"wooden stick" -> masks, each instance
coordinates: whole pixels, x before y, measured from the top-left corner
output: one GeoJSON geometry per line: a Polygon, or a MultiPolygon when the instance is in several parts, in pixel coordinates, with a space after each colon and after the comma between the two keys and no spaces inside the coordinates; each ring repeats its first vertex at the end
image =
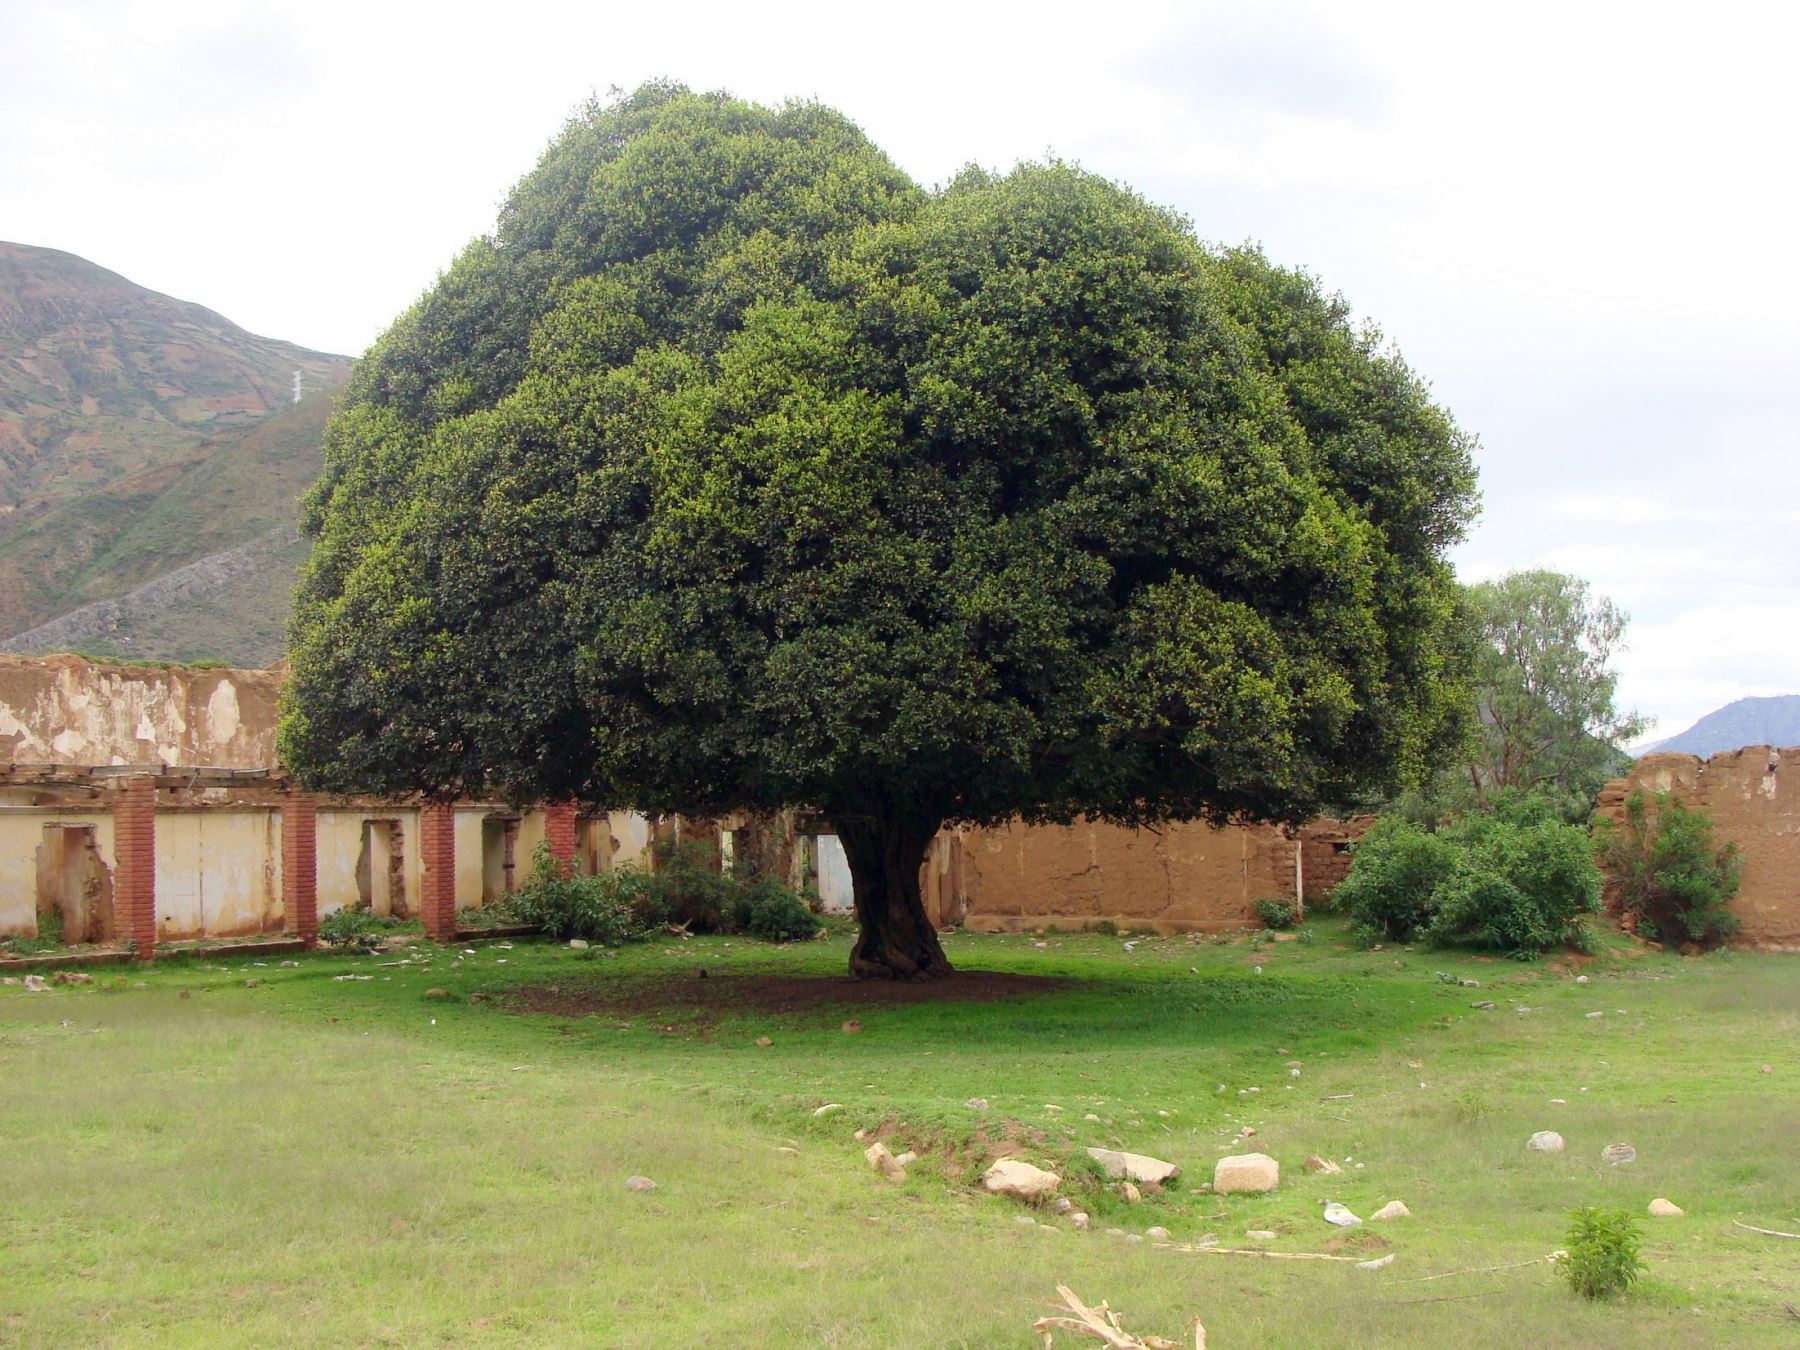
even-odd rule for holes
{"type": "Polygon", "coordinates": [[[1197,1254],[1234,1254],[1266,1259],[1335,1261],[1340,1262],[1359,1262],[1367,1257],[1310,1253],[1283,1253],[1257,1249],[1234,1249],[1167,1243],[1155,1243],[1157,1249],[1197,1254]]]}
{"type": "Polygon", "coordinates": [[[1490,1273],[1519,1269],[1540,1264],[1549,1259],[1545,1257],[1516,1263],[1452,1271],[1400,1280],[1390,1281],[1395,1284],[1418,1282],[1427,1282],[1467,1275],[1490,1273]]]}
{"type": "Polygon", "coordinates": [[[1763,1235],[1787,1239],[1800,1240],[1800,1233],[1790,1233],[1753,1226],[1735,1219],[1731,1221],[1738,1227],[1763,1235]]]}
{"type": "Polygon", "coordinates": [[[1503,1287],[1474,1293],[1406,1300],[1393,1301],[1390,1306],[1412,1306],[1450,1301],[1462,1301],[1510,1291],[1503,1287]]]}

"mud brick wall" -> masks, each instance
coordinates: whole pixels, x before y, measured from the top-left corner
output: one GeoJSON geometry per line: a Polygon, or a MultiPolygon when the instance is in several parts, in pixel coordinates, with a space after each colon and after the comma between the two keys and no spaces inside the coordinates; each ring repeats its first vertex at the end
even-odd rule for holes
{"type": "Polygon", "coordinates": [[[1745,859],[1741,890],[1732,907],[1741,922],[1740,945],[1783,950],[1800,950],[1800,748],[1751,747],[1717,754],[1705,762],[1690,754],[1649,754],[1635,763],[1627,777],[1608,783],[1597,802],[1596,813],[1617,820],[1623,817],[1625,799],[1634,790],[1672,793],[1686,804],[1710,812],[1718,841],[1735,843],[1745,859]]]}

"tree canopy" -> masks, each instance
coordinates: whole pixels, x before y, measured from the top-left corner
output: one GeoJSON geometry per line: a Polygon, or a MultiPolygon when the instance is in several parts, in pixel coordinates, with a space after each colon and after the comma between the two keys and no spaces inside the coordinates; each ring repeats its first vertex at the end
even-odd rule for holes
{"type": "Polygon", "coordinates": [[[920,190],[839,114],[811,103],[770,108],[654,85],[577,115],[509,198],[493,235],[476,241],[362,361],[328,435],[325,473],[307,503],[314,550],[298,595],[281,743],[289,767],[319,789],[499,793],[656,810],[816,808],[837,828],[850,861],[862,931],[854,971],[917,976],[949,969],[919,902],[917,868],[945,821],[1295,818],[1418,778],[1452,745],[1467,698],[1458,590],[1444,557],[1474,510],[1470,444],[1406,365],[1305,274],[1275,267],[1256,250],[1205,248],[1182,219],[1076,167],[1051,161],[920,190]]]}

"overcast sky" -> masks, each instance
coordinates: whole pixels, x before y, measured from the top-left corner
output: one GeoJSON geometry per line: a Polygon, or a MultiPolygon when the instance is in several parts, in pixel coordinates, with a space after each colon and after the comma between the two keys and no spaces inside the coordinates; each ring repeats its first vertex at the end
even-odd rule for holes
{"type": "Polygon", "coordinates": [[[813,96],[846,111],[918,181],[937,184],[970,160],[995,168],[1053,151],[1183,210],[1208,240],[1260,240],[1277,261],[1307,266],[1388,334],[1480,444],[1485,513],[1456,561],[1466,579],[1542,564],[1581,574],[1633,614],[1621,694],[1669,734],[1732,697],[1800,691],[1800,299],[1795,256],[1796,9],[1772,4],[1342,4],[826,5],[387,4],[0,0],[0,238],[66,249],[265,334],[357,354],[495,214],[498,203],[578,102],[659,75],[764,101],[813,96]]]}

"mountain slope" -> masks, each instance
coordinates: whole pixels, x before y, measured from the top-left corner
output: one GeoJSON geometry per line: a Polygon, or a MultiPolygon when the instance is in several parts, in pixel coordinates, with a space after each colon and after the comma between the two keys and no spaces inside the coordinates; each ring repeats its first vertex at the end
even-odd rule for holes
{"type": "Polygon", "coordinates": [[[1641,754],[1670,751],[1694,754],[1704,758],[1720,752],[1750,745],[1768,745],[1778,747],[1800,745],[1800,694],[1740,699],[1702,717],[1688,730],[1646,748],[1641,754]]]}
{"type": "MultiPolygon", "coordinates": [[[[265,604],[286,615],[296,499],[320,469],[320,440],[334,391],[348,375],[349,361],[248,333],[208,309],[155,293],[68,253],[0,242],[0,635],[25,633],[84,606],[111,601],[208,557],[251,546],[257,558],[285,557],[242,612],[266,629],[265,604]],[[292,390],[295,371],[311,394],[295,405],[292,390]]],[[[206,624],[218,636],[229,626],[206,624]]]]}

